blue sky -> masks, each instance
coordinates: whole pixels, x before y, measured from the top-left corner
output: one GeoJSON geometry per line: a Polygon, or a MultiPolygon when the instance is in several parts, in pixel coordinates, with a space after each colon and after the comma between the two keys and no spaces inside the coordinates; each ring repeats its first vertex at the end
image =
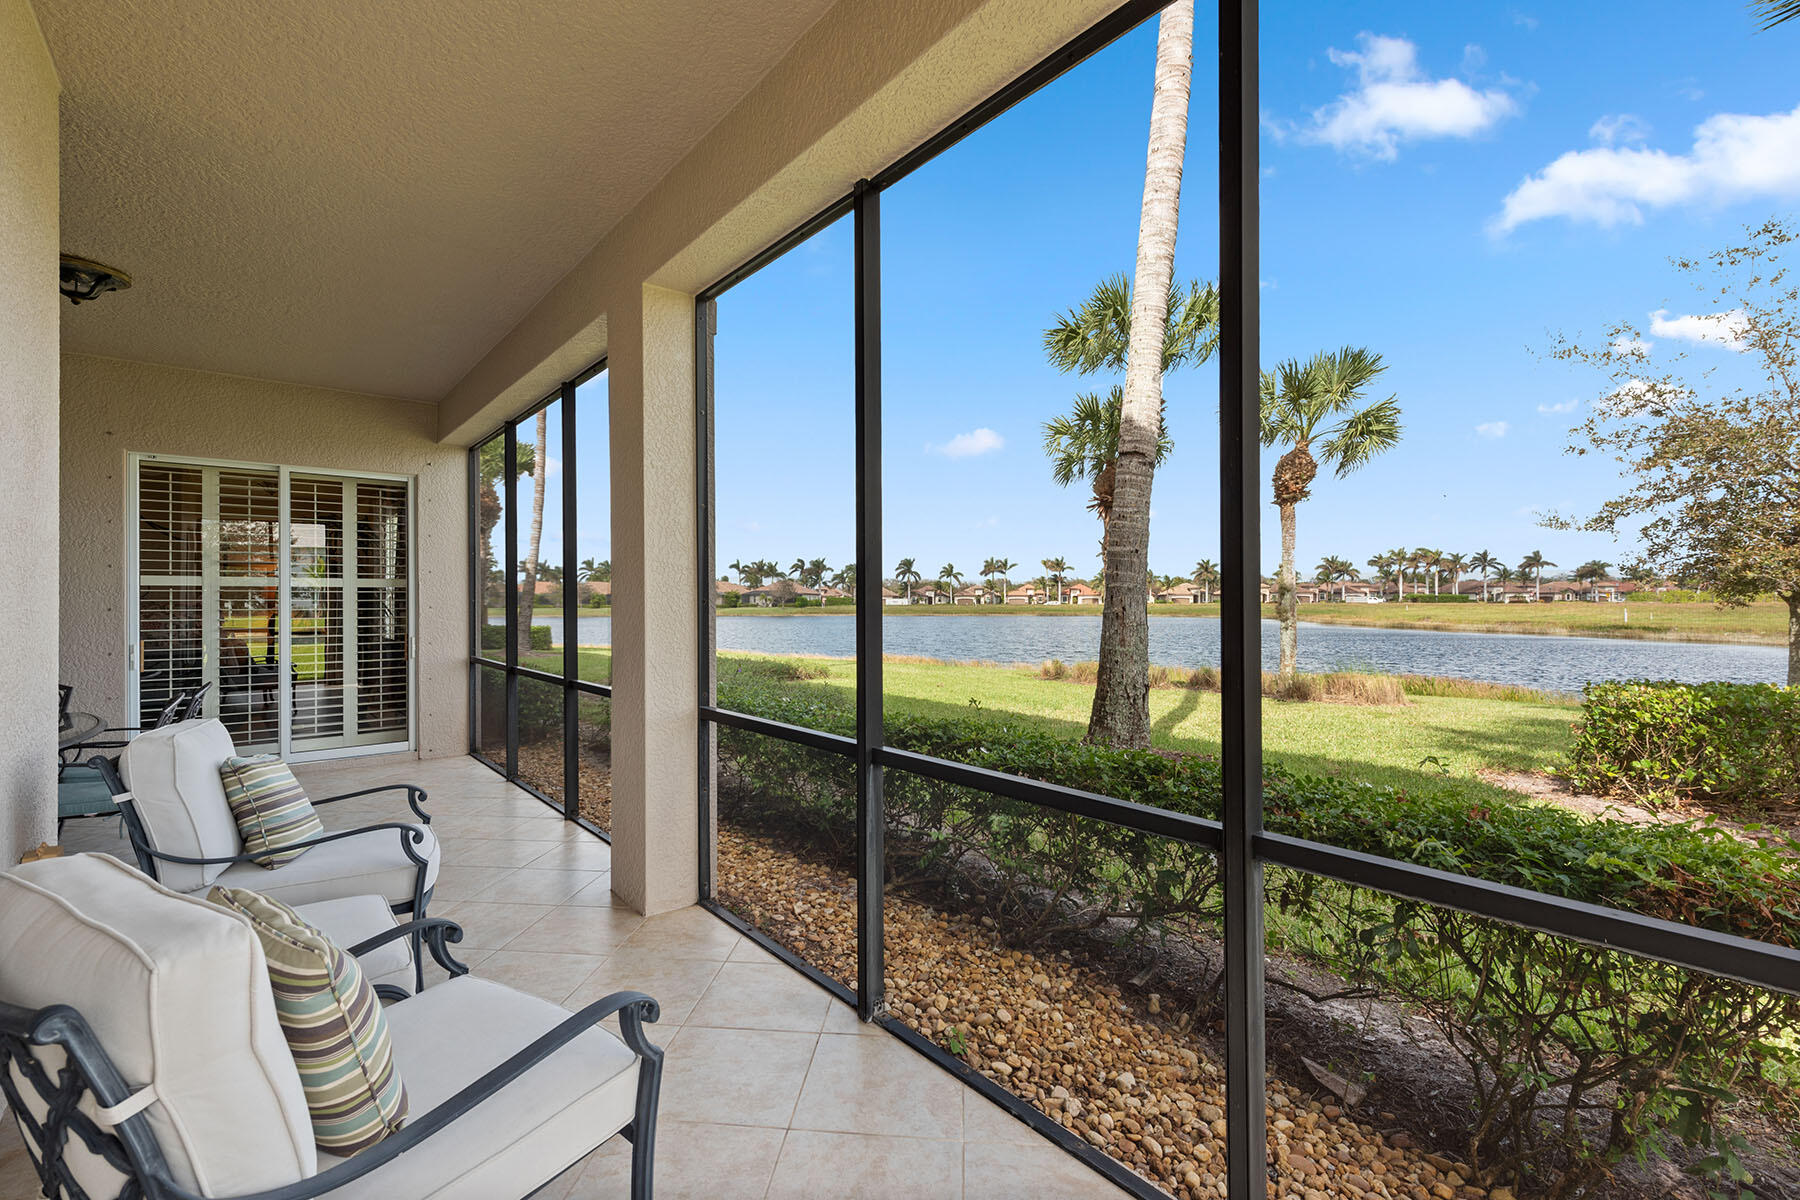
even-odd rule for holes
{"type": "MultiPolygon", "coordinates": [[[[1398,544],[1496,552],[1513,563],[1535,548],[1564,566],[1628,553],[1603,537],[1541,530],[1535,514],[1551,508],[1582,512],[1606,496],[1615,478],[1604,463],[1564,456],[1567,433],[1604,382],[1542,358],[1556,331],[1596,337],[1615,320],[1637,321],[1661,355],[1687,351],[1694,366],[1742,370],[1731,349],[1692,339],[1710,330],[1684,318],[1708,311],[1666,261],[1719,247],[1749,224],[1792,211],[1800,194],[1800,27],[1757,35],[1741,6],[1267,5],[1263,35],[1263,362],[1354,343],[1382,353],[1406,422],[1399,448],[1348,480],[1322,479],[1298,517],[1300,565],[1337,553],[1357,562],[1398,544]]],[[[1103,277],[1133,264],[1155,39],[1154,23],[1137,30],[883,195],[885,567],[910,554],[928,576],[948,561],[970,574],[990,555],[1027,563],[1062,554],[1084,575],[1097,569],[1097,522],[1084,510],[1085,490],[1053,485],[1040,444],[1040,423],[1109,378],[1065,378],[1043,361],[1041,331],[1103,277]]],[[[851,244],[845,219],[722,297],[717,348],[718,561],[825,557],[836,567],[852,556],[851,244]]],[[[1185,573],[1199,557],[1217,558],[1216,363],[1172,375],[1164,382],[1175,452],[1155,481],[1151,562],[1160,573],[1185,573]]],[[[1215,28],[1201,4],[1177,274],[1217,277],[1215,28]]],[[[584,531],[598,528],[604,499],[583,488],[584,531]]],[[[1278,560],[1274,510],[1265,509],[1265,571],[1278,560]]],[[[605,452],[583,436],[583,470],[596,481],[605,452]]],[[[584,532],[581,553],[607,556],[603,537],[584,532]]]]}

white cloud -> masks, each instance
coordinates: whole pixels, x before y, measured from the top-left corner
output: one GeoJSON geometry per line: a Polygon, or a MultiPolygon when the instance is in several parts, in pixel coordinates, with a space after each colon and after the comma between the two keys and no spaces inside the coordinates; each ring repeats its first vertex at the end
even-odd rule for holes
{"type": "Polygon", "coordinates": [[[1502,210],[1490,226],[1493,233],[1505,233],[1527,222],[1559,216],[1604,226],[1642,223],[1645,210],[1690,205],[1717,205],[1735,201],[1800,197],[1800,106],[1792,111],[1767,115],[1716,114],[1696,127],[1691,151],[1682,155],[1640,146],[1605,145],[1565,153],[1525,179],[1504,198],[1502,210]]]}
{"type": "Polygon", "coordinates": [[[1497,439],[1505,437],[1510,429],[1510,424],[1505,421],[1492,421],[1479,424],[1475,427],[1475,432],[1484,438],[1497,439]]]}
{"type": "Polygon", "coordinates": [[[1508,12],[1514,25],[1524,28],[1529,31],[1534,31],[1538,28],[1539,22],[1538,18],[1515,9],[1508,12]]]}
{"type": "Polygon", "coordinates": [[[1563,402],[1548,404],[1540,403],[1537,407],[1537,411],[1541,414],[1566,414],[1574,412],[1580,408],[1580,399],[1571,399],[1563,402]]]}
{"type": "MultiPolygon", "coordinates": [[[[1501,89],[1478,90],[1455,78],[1430,79],[1419,66],[1416,45],[1407,39],[1366,33],[1357,35],[1358,50],[1327,50],[1333,64],[1356,71],[1358,87],[1312,113],[1312,125],[1299,132],[1302,139],[1392,162],[1401,143],[1435,138],[1476,136],[1518,110],[1515,100],[1501,89]]],[[[1482,58],[1479,47],[1464,47],[1465,64],[1482,58]]]]}
{"type": "Polygon", "coordinates": [[[1644,142],[1649,137],[1650,127],[1642,118],[1629,113],[1603,115],[1590,127],[1589,134],[1591,140],[1600,145],[1609,146],[1644,142]]]}
{"type": "Polygon", "coordinates": [[[1670,316],[1666,310],[1658,310],[1651,314],[1650,332],[1655,336],[1695,343],[1712,343],[1738,352],[1744,349],[1742,337],[1747,327],[1743,310],[1733,310],[1723,313],[1670,316]]]}
{"type": "Polygon", "coordinates": [[[974,430],[956,435],[942,446],[927,446],[927,451],[939,453],[951,458],[960,458],[976,456],[1000,450],[1005,444],[1003,436],[989,428],[981,427],[974,430]]]}

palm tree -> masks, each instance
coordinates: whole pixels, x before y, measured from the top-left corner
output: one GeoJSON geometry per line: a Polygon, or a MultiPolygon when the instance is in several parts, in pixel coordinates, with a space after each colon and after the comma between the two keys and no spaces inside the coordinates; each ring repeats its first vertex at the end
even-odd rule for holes
{"type": "Polygon", "coordinates": [[[1000,591],[1001,603],[1004,603],[1006,594],[1009,589],[1008,573],[1018,565],[1010,559],[994,559],[995,570],[1000,576],[1000,591]]]}
{"type": "Polygon", "coordinates": [[[1534,600],[1541,600],[1541,589],[1543,570],[1548,567],[1554,567],[1559,564],[1548,561],[1540,550],[1533,550],[1520,564],[1520,572],[1526,576],[1535,572],[1534,600]]]}
{"type": "Polygon", "coordinates": [[[1494,577],[1502,585],[1503,600],[1505,595],[1505,586],[1515,574],[1514,569],[1503,562],[1499,562],[1494,569],[1494,577]]]}
{"type": "Polygon", "coordinates": [[[1762,30],[1767,31],[1788,20],[1800,18],[1800,0],[1753,0],[1751,6],[1759,20],[1763,21],[1762,30]]]}
{"type": "Polygon", "coordinates": [[[1612,564],[1606,561],[1595,559],[1583,564],[1574,571],[1574,578],[1579,582],[1598,582],[1603,580],[1607,577],[1607,573],[1612,564]]]}
{"type": "Polygon", "coordinates": [[[1366,560],[1366,565],[1376,572],[1376,577],[1381,581],[1385,592],[1385,585],[1393,579],[1395,575],[1394,565],[1395,561],[1390,553],[1382,552],[1366,560]]]}
{"type": "Polygon", "coordinates": [[[814,558],[807,563],[802,576],[802,581],[814,587],[822,586],[830,569],[824,558],[814,558]]]}
{"type": "Polygon", "coordinates": [[[1487,584],[1489,572],[1500,565],[1500,560],[1490,552],[1484,549],[1471,556],[1468,564],[1471,569],[1480,570],[1482,586],[1481,593],[1481,601],[1486,602],[1488,598],[1487,584]]]}
{"type": "Polygon", "coordinates": [[[1211,560],[1199,560],[1195,565],[1192,577],[1194,583],[1203,589],[1204,602],[1210,604],[1211,600],[1211,590],[1216,585],[1219,578],[1219,572],[1216,563],[1211,560]]]}
{"type": "Polygon", "coordinates": [[[947,599],[951,604],[955,604],[955,593],[962,585],[964,577],[953,564],[947,563],[939,569],[937,579],[940,584],[948,585],[945,589],[948,594],[947,599]]]}
{"type": "Polygon", "coordinates": [[[1364,348],[1346,347],[1335,353],[1319,353],[1305,364],[1293,359],[1262,375],[1261,440],[1264,446],[1288,445],[1272,475],[1273,498],[1280,515],[1282,547],[1278,594],[1281,678],[1291,681],[1296,671],[1298,624],[1294,561],[1297,505],[1307,499],[1320,466],[1332,467],[1341,479],[1396,444],[1401,437],[1400,410],[1393,396],[1359,407],[1365,391],[1385,369],[1380,357],[1364,348]],[[1316,460],[1310,449],[1316,440],[1320,445],[1320,460],[1316,460]]]}
{"type": "Polygon", "coordinates": [[[798,579],[804,582],[803,576],[806,569],[806,560],[803,558],[797,558],[788,568],[786,573],[788,577],[798,579]]]}
{"type": "MultiPolygon", "coordinates": [[[[735,560],[728,564],[728,569],[738,575],[740,583],[745,579],[746,575],[744,564],[739,560],[735,560]]],[[[582,565],[583,579],[589,578],[588,571],[595,560],[591,559],[584,560],[582,565]]]]}
{"type": "Polygon", "coordinates": [[[1463,553],[1453,553],[1445,556],[1443,560],[1443,565],[1450,575],[1450,589],[1452,594],[1459,594],[1460,580],[1461,575],[1469,568],[1468,558],[1463,553]]]}
{"type": "MultiPolygon", "coordinates": [[[[1108,437],[1110,403],[1086,396],[1088,418],[1077,423],[1087,443],[1072,455],[1080,471],[1058,472],[1059,479],[1088,478],[1094,485],[1096,511],[1101,515],[1104,576],[1101,640],[1095,692],[1086,738],[1090,742],[1137,748],[1149,746],[1147,572],[1149,513],[1154,469],[1167,451],[1162,419],[1162,374],[1177,361],[1202,359],[1216,348],[1217,289],[1192,284],[1176,304],[1173,270],[1191,83],[1193,0],[1175,0],[1159,17],[1148,147],[1133,280],[1128,290],[1119,279],[1101,287],[1084,307],[1067,315],[1045,335],[1046,351],[1059,369],[1083,372],[1124,367],[1124,381],[1117,393],[1116,437],[1108,437]]],[[[1045,448],[1060,465],[1062,442],[1046,427],[1045,448]]]]}
{"type": "Polygon", "coordinates": [[[905,589],[906,604],[910,605],[912,601],[912,585],[923,578],[921,574],[916,568],[915,559],[909,557],[901,559],[896,567],[896,581],[902,584],[905,589]]]}
{"type": "Polygon", "coordinates": [[[1061,604],[1061,584],[1069,569],[1068,563],[1061,557],[1043,559],[1040,564],[1044,567],[1048,579],[1054,580],[1057,604],[1061,604]]]}
{"type": "MultiPolygon", "coordinates": [[[[1115,385],[1104,402],[1096,393],[1078,394],[1069,413],[1055,417],[1043,425],[1043,446],[1051,461],[1053,480],[1065,488],[1077,479],[1089,481],[1092,494],[1086,507],[1102,522],[1101,544],[1103,549],[1113,510],[1123,391],[1115,385]]],[[[1155,465],[1161,466],[1173,448],[1167,432],[1159,429],[1155,465]]]]}
{"type": "Polygon", "coordinates": [[[536,417],[533,462],[533,502],[528,551],[523,565],[516,636],[519,657],[523,658],[531,651],[530,638],[536,595],[537,569],[539,561],[549,459],[547,452],[547,409],[540,409],[536,417]]]}
{"type": "Polygon", "coordinates": [[[1395,572],[1397,580],[1397,598],[1404,598],[1407,575],[1407,569],[1410,561],[1411,551],[1402,546],[1386,552],[1385,556],[1389,561],[1395,572]]]}

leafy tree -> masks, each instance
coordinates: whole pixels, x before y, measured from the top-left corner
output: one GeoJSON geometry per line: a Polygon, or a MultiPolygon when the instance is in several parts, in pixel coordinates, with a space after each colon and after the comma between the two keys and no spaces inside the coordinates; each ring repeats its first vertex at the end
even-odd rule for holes
{"type": "Polygon", "coordinates": [[[793,580],[785,577],[776,580],[769,590],[772,602],[778,606],[785,606],[791,604],[797,599],[798,589],[793,580]]]}
{"type": "MultiPolygon", "coordinates": [[[[488,594],[483,598],[488,607],[503,602],[503,592],[495,594],[495,586],[505,587],[493,550],[493,531],[504,515],[502,492],[505,472],[504,439],[496,436],[482,445],[478,457],[478,504],[480,575],[487,585],[488,594]]],[[[534,448],[529,444],[517,445],[515,466],[519,475],[526,475],[532,472],[535,461],[534,448]]]]}
{"type": "MultiPolygon", "coordinates": [[[[1598,452],[1623,465],[1628,487],[1584,521],[1551,514],[1546,525],[1619,534],[1635,528],[1645,559],[1666,576],[1704,581],[1720,605],[1735,606],[1772,592],[1788,607],[1788,685],[1800,685],[1800,283],[1792,279],[1786,257],[1800,233],[1792,221],[1773,220],[1748,230],[1740,241],[1701,259],[1675,259],[1672,266],[1716,305],[1706,318],[1722,346],[1740,353],[1744,367],[1731,375],[1687,368],[1688,353],[1658,354],[1668,369],[1653,371],[1632,327],[1620,323],[1599,347],[1560,340],[1554,356],[1596,368],[1608,376],[1609,387],[1574,433],[1573,453],[1598,452]],[[1755,374],[1759,378],[1736,385],[1727,380],[1755,374]]],[[[1719,345],[1695,350],[1695,354],[1717,355],[1719,345]]]]}
{"type": "Polygon", "coordinates": [[[910,605],[912,600],[912,585],[922,580],[923,576],[917,569],[915,559],[909,557],[903,559],[897,564],[895,578],[905,589],[906,602],[910,605]]]}
{"type": "Polygon", "coordinates": [[[1297,506],[1308,498],[1320,466],[1332,468],[1341,479],[1398,443],[1401,436],[1400,410],[1393,396],[1363,405],[1364,393],[1385,369],[1380,357],[1365,348],[1346,347],[1335,353],[1319,353],[1306,363],[1292,359],[1261,375],[1261,440],[1264,447],[1288,446],[1272,473],[1273,498],[1280,515],[1282,548],[1278,590],[1280,630],[1280,676],[1290,682],[1296,673],[1298,625],[1294,556],[1297,506]],[[1316,460],[1311,449],[1316,441],[1321,452],[1316,460]]]}
{"type": "Polygon", "coordinates": [[[1046,579],[1054,581],[1057,604],[1061,603],[1062,595],[1061,588],[1063,579],[1069,571],[1069,566],[1066,560],[1061,557],[1041,559],[1041,564],[1046,572],[1046,579]]]}

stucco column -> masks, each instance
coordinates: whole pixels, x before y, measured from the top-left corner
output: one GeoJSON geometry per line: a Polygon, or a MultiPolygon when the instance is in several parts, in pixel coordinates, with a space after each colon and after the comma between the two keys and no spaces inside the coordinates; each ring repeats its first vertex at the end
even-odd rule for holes
{"type": "Polygon", "coordinates": [[[58,79],[34,14],[25,0],[0,0],[0,308],[6,333],[0,337],[0,428],[6,435],[5,468],[0,470],[0,870],[15,864],[22,854],[55,837],[56,690],[59,649],[58,595],[59,429],[59,297],[56,286],[59,232],[58,79]]]}
{"type": "Polygon", "coordinates": [[[698,641],[693,598],[697,587],[693,297],[663,288],[628,288],[608,304],[608,356],[612,473],[612,884],[621,902],[650,915],[693,903],[698,897],[697,671],[698,641]]]}

